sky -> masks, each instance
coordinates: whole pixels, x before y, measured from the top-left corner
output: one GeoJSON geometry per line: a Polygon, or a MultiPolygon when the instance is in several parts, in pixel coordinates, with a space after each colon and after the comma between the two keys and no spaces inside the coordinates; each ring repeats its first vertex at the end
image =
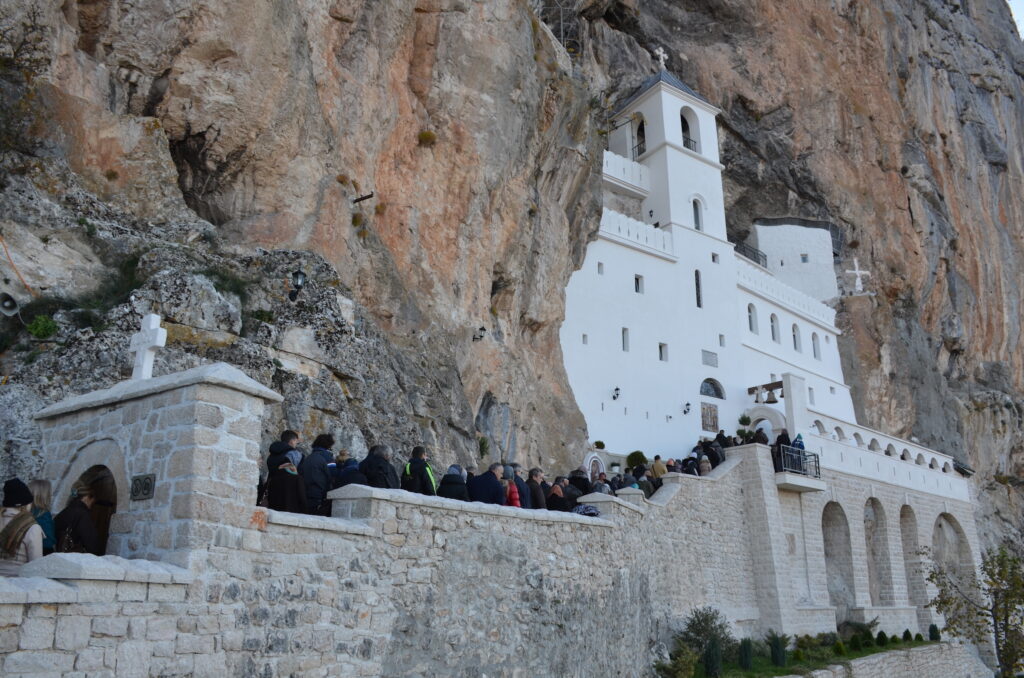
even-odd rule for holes
{"type": "Polygon", "coordinates": [[[1018,34],[1024,36],[1024,0],[1008,0],[1008,3],[1013,14],[1018,28],[1018,34]]]}

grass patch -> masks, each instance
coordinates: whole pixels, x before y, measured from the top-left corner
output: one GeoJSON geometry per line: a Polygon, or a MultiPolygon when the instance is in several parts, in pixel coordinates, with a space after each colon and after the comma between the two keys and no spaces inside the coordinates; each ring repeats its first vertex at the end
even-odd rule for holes
{"type": "Polygon", "coordinates": [[[230,270],[224,269],[206,269],[197,272],[209,279],[217,290],[223,294],[227,293],[236,295],[243,304],[247,300],[247,290],[250,282],[242,278],[230,270]]]}
{"type": "Polygon", "coordinates": [[[44,314],[40,314],[35,317],[27,324],[26,329],[32,336],[38,339],[44,339],[48,338],[57,332],[59,327],[52,317],[44,314]]]}
{"type": "MultiPolygon", "coordinates": [[[[862,657],[883,652],[930,645],[935,643],[924,641],[902,642],[890,640],[886,647],[876,646],[855,651],[847,650],[846,655],[836,655],[832,648],[819,647],[787,652],[787,665],[783,667],[773,665],[767,656],[754,656],[751,668],[744,670],[737,663],[732,661],[723,663],[721,674],[721,678],[756,678],[766,676],[785,676],[795,674],[803,674],[835,664],[841,664],[862,657]],[[800,652],[804,657],[798,661],[794,658],[795,652],[800,652]]],[[[707,678],[702,665],[698,665],[693,678],[707,678]]]]}

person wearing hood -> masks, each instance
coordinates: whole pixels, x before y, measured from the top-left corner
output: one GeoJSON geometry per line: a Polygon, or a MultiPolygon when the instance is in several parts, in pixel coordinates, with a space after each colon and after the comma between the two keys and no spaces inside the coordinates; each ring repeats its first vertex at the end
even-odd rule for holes
{"type": "Polygon", "coordinates": [[[355,459],[349,458],[341,464],[341,469],[336,482],[335,489],[352,484],[368,486],[369,483],[366,477],[359,468],[359,462],[355,459]]]}
{"type": "Polygon", "coordinates": [[[28,487],[18,477],[5,482],[3,489],[3,508],[0,512],[0,575],[13,577],[18,575],[22,564],[43,556],[43,530],[36,522],[31,512],[33,497],[28,487]]]}
{"type": "Polygon", "coordinates": [[[712,469],[712,465],[707,456],[706,455],[701,457],[698,466],[699,476],[705,476],[711,473],[712,469]]]}
{"type": "Polygon", "coordinates": [[[391,448],[385,444],[377,444],[370,448],[367,457],[359,464],[359,470],[366,476],[369,486],[385,489],[400,489],[400,481],[394,466],[390,462],[392,454],[391,448]]]}
{"type": "Polygon", "coordinates": [[[802,438],[802,434],[798,434],[795,438],[792,443],[793,448],[801,450],[805,450],[805,446],[804,442],[802,438]]]}
{"type": "Polygon", "coordinates": [[[297,462],[301,464],[302,458],[301,453],[294,447],[301,439],[295,431],[286,430],[282,433],[281,438],[270,446],[267,464],[268,469],[267,494],[267,505],[269,509],[298,513],[307,513],[307,503],[305,483],[299,474],[297,462]]]}
{"type": "Polygon", "coordinates": [[[77,480],[72,487],[71,497],[65,508],[54,519],[57,542],[56,552],[90,553],[100,556],[104,555],[105,545],[100,543],[100,539],[90,512],[95,500],[92,488],[85,481],[77,480]]]}
{"type": "Polygon", "coordinates": [[[331,434],[320,434],[314,439],[310,454],[300,461],[298,469],[304,483],[307,508],[310,514],[330,516],[330,502],[326,502],[326,495],[332,488],[332,480],[330,465],[334,463],[332,448],[336,442],[331,434]]]}
{"type": "Polygon", "coordinates": [[[574,493],[577,497],[592,493],[592,487],[585,467],[581,466],[571,472],[569,478],[569,483],[578,490],[578,494],[574,493]]]}
{"type": "Polygon", "coordinates": [[[442,477],[437,490],[437,496],[447,498],[463,501],[469,501],[469,497],[467,488],[466,473],[461,466],[456,464],[450,466],[442,477]]]}

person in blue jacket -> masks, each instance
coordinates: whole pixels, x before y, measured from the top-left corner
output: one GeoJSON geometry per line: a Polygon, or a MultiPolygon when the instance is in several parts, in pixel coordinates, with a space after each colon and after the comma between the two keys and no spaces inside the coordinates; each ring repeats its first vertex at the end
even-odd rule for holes
{"type": "Polygon", "coordinates": [[[504,468],[501,463],[493,463],[488,467],[487,472],[473,477],[467,484],[467,488],[470,500],[484,503],[501,505],[505,504],[506,491],[500,480],[504,468]]]}

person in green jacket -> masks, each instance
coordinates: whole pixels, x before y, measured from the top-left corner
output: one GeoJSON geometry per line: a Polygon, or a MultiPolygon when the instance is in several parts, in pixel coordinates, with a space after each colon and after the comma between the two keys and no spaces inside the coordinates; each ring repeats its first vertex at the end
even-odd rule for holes
{"type": "Polygon", "coordinates": [[[415,446],[410,459],[403,469],[401,480],[401,489],[408,491],[432,496],[436,494],[436,483],[432,469],[427,460],[426,448],[420,446],[415,446]]]}

